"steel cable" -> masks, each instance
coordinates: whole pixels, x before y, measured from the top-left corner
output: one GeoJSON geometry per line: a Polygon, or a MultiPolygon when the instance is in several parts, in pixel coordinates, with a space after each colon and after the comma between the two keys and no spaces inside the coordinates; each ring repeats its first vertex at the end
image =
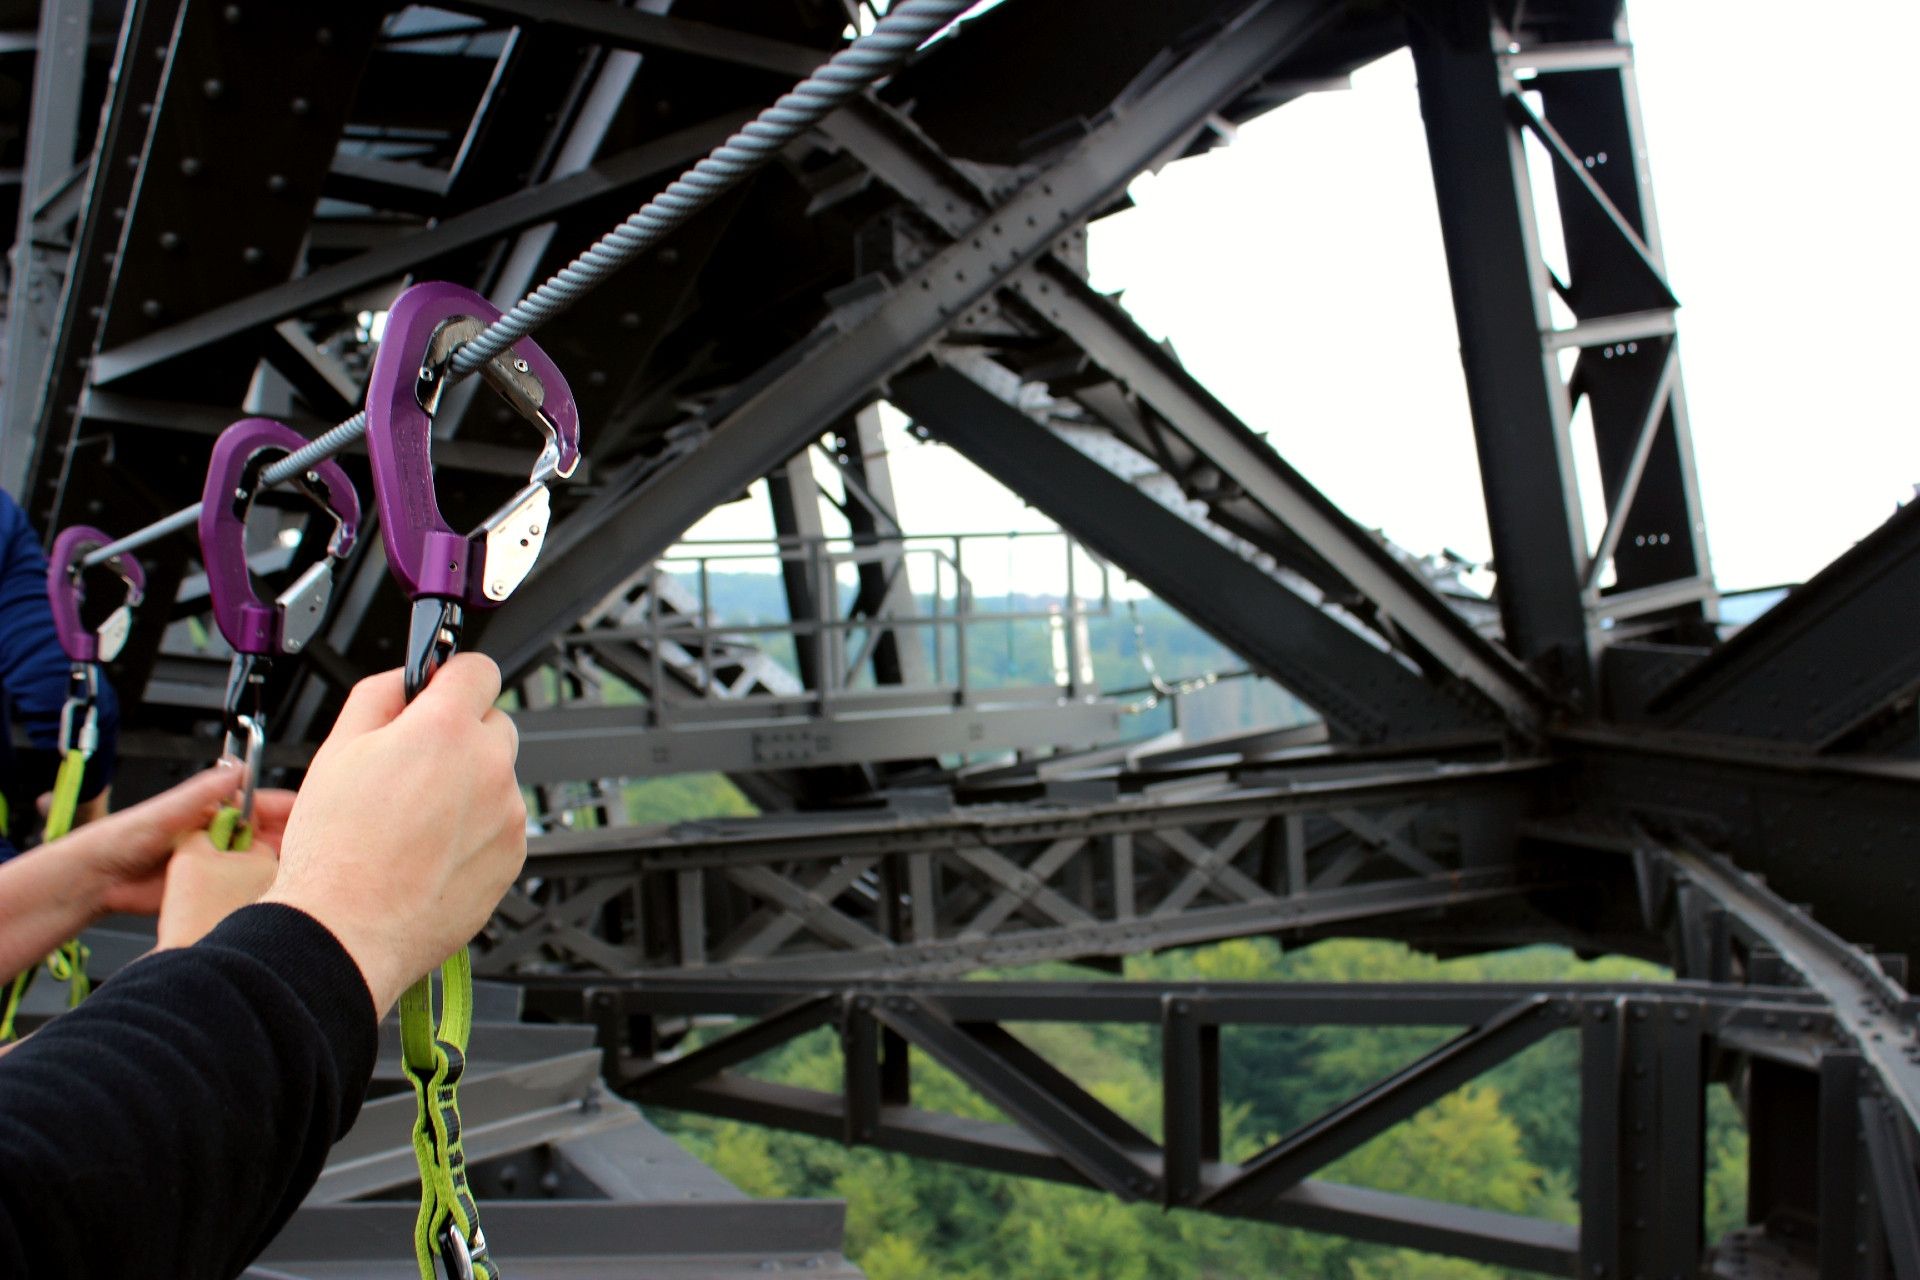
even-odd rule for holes
{"type": "MultiPolygon", "coordinates": [[[[603,237],[454,352],[449,375],[453,380],[468,376],[562,311],[760,168],[820,120],[904,63],[925,41],[970,7],[974,0],[902,0],[870,32],[854,40],[603,237]]],[[[344,449],[367,433],[364,409],[264,470],[261,478],[266,485],[279,485],[344,449]]],[[[82,562],[91,566],[192,525],[199,516],[197,503],[93,551],[82,562]]]]}

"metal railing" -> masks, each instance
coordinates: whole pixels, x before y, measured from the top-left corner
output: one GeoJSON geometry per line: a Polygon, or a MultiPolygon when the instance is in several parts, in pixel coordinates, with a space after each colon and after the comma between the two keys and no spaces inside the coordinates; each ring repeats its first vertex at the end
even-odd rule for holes
{"type": "MultiPolygon", "coordinates": [[[[630,641],[644,651],[656,692],[676,678],[705,699],[731,696],[715,676],[727,653],[752,646],[780,660],[790,651],[795,672],[809,687],[803,695],[758,694],[751,702],[802,701],[825,705],[841,700],[970,703],[990,690],[994,701],[1085,699],[1097,697],[1087,620],[1113,616],[1112,570],[1103,560],[1058,530],[920,535],[868,535],[684,541],[634,579],[622,623],[580,629],[565,638],[570,649],[630,641]],[[796,593],[811,596],[816,617],[717,617],[716,577],[758,571],[780,588],[783,607],[796,593]],[[1046,646],[1047,681],[1023,684],[989,683],[976,669],[988,627],[1001,629],[1012,675],[1016,630],[1021,631],[1021,656],[1036,642],[1046,646]],[[875,654],[889,637],[901,655],[901,684],[879,685],[872,671],[875,654]],[[994,554],[998,546],[1005,591],[982,595],[972,581],[994,554]],[[678,591],[665,591],[663,579],[677,583],[678,591]],[[1056,557],[1052,570],[1038,556],[1056,557]]],[[[648,698],[656,722],[670,714],[661,696],[648,698]]]]}

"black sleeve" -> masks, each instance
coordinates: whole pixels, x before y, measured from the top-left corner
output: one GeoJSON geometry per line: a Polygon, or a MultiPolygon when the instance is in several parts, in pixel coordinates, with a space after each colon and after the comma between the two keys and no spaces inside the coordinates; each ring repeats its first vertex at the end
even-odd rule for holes
{"type": "Polygon", "coordinates": [[[314,919],[283,905],[255,905],[233,914],[196,946],[141,959],[0,1059],[0,1276],[31,1280],[155,1276],[192,1280],[235,1277],[265,1247],[311,1188],[334,1141],[351,1126],[366,1092],[376,1052],[376,1014],[358,968],[333,936],[314,919]]]}

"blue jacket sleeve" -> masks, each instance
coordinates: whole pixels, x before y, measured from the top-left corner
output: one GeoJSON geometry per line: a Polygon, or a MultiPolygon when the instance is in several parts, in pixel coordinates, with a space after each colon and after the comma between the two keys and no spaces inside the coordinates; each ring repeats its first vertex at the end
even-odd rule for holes
{"type": "MultiPolygon", "coordinates": [[[[11,496],[0,492],[0,683],[11,713],[34,746],[51,752],[57,750],[60,714],[67,694],[70,664],[59,643],[46,593],[47,561],[27,517],[11,496]]],[[[117,755],[118,705],[114,690],[102,680],[98,705],[99,747],[87,771],[82,798],[96,796],[111,780],[117,755]]]]}

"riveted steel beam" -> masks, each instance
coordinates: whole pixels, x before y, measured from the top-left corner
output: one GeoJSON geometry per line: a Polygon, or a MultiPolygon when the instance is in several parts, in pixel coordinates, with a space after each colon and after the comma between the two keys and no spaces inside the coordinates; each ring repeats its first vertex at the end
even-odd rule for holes
{"type": "Polygon", "coordinates": [[[480,645],[514,675],[540,660],[556,633],[612,589],[638,564],[658,554],[712,505],[780,465],[805,440],[870,398],[883,379],[910,363],[971,307],[1052,245],[1057,237],[1112,200],[1131,180],[1334,15],[1334,7],[1309,0],[1262,0],[1186,56],[1134,102],[976,224],[973,233],[941,251],[871,305],[857,310],[776,362],[768,379],[712,423],[681,457],[646,468],[629,486],[611,489],[556,527],[539,565],[519,592],[515,609],[498,616],[480,637],[480,645]],[[623,556],[607,557],[605,546],[620,545],[623,556]]]}

